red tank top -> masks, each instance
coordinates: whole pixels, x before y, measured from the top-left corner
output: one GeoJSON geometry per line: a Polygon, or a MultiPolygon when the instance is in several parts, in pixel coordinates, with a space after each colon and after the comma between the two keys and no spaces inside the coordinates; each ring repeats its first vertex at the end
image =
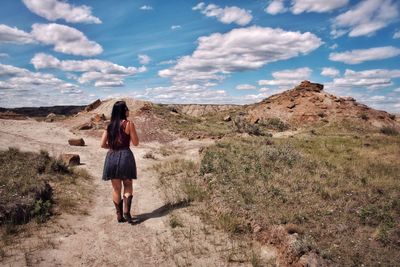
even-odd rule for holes
{"type": "Polygon", "coordinates": [[[125,120],[121,123],[121,132],[120,139],[118,143],[118,149],[125,148],[129,148],[130,144],[130,135],[125,133],[125,129],[128,122],[129,121],[125,120]]]}

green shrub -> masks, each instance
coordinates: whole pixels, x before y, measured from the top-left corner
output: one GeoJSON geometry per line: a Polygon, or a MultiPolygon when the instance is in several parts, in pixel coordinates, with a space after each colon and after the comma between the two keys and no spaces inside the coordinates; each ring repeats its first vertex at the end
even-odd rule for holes
{"type": "Polygon", "coordinates": [[[385,126],[385,127],[380,128],[380,132],[386,135],[393,135],[391,136],[399,135],[399,134],[398,130],[394,129],[396,128],[390,127],[385,126]]]}

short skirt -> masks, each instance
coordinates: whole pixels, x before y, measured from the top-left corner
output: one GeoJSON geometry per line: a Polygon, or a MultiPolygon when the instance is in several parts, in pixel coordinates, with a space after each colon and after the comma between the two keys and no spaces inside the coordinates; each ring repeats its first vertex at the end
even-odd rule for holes
{"type": "Polygon", "coordinates": [[[105,181],[113,179],[137,179],[137,175],[136,164],[134,156],[132,152],[129,147],[117,150],[109,150],[106,155],[104,165],[102,179],[105,181]]]}

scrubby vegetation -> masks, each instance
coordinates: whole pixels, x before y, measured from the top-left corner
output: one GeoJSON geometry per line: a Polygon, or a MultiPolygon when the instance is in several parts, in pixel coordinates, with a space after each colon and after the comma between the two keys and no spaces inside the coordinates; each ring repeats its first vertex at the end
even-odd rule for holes
{"type": "Polygon", "coordinates": [[[89,191],[88,183],[90,178],[89,174],[85,171],[80,169],[72,169],[66,166],[61,160],[50,157],[46,151],[40,151],[40,153],[26,152],[22,152],[15,148],[10,148],[5,151],[0,151],[0,230],[2,237],[0,244],[7,245],[7,240],[11,240],[9,236],[18,232],[19,226],[33,219],[38,223],[43,223],[53,214],[61,212],[81,212],[86,213],[85,209],[81,208],[78,204],[89,191]]]}
{"type": "Polygon", "coordinates": [[[282,131],[288,129],[287,125],[282,122],[278,119],[272,121],[272,124],[253,124],[246,120],[243,112],[238,108],[234,108],[216,113],[210,113],[200,117],[196,117],[183,114],[162,105],[154,105],[153,110],[158,117],[163,118],[166,128],[180,135],[191,139],[208,137],[215,138],[221,138],[225,136],[233,136],[239,133],[246,133],[250,135],[262,136],[269,135],[269,131],[270,129],[282,131]],[[229,115],[230,120],[225,120],[223,119],[229,115]]]}
{"type": "Polygon", "coordinates": [[[170,200],[177,199],[198,202],[198,211],[206,221],[235,235],[252,235],[255,224],[266,231],[273,225],[286,225],[289,234],[298,233],[300,242],[299,255],[312,249],[331,264],[339,266],[373,266],[379,263],[384,266],[395,266],[399,257],[400,221],[400,140],[399,136],[371,135],[326,135],[322,130],[315,130],[320,134],[284,139],[274,139],[263,137],[229,138],[203,150],[201,163],[178,160],[155,167],[160,175],[160,183],[165,188],[170,200]]]}

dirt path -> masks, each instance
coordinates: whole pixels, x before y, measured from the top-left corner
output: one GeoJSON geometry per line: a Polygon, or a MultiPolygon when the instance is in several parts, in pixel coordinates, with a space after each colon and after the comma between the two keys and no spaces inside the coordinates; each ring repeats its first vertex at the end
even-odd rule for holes
{"type": "MultiPolygon", "coordinates": [[[[153,152],[160,148],[160,143],[142,143],[137,147],[131,147],[138,165],[138,180],[134,182],[134,193],[133,214],[150,214],[150,218],[137,225],[121,224],[116,224],[114,207],[111,198],[111,189],[109,183],[101,181],[101,177],[106,150],[99,147],[99,140],[84,135],[86,146],[82,147],[73,147],[68,145],[67,139],[81,137],[72,133],[60,123],[48,123],[31,120],[16,121],[12,120],[0,120],[0,149],[6,149],[10,146],[14,146],[26,151],[38,151],[42,149],[49,151],[50,155],[56,156],[62,153],[78,153],[81,158],[82,168],[86,169],[95,177],[93,181],[94,193],[92,202],[84,205],[89,205],[89,216],[75,216],[64,214],[55,219],[57,227],[49,227],[53,229],[46,239],[51,245],[38,249],[30,249],[28,253],[14,253],[14,257],[8,257],[2,264],[9,266],[131,266],[186,266],[190,263],[194,266],[228,266],[236,265],[245,266],[250,264],[230,262],[227,258],[230,254],[229,248],[236,249],[239,245],[232,241],[222,233],[213,232],[210,237],[209,230],[203,231],[206,227],[197,218],[182,211],[178,211],[181,217],[185,217],[185,227],[177,231],[172,230],[169,224],[168,212],[160,211],[164,204],[160,193],[157,188],[157,178],[149,167],[165,159],[154,160],[150,159],[144,159],[143,155],[149,151],[153,152]],[[201,244],[194,248],[190,243],[197,240],[202,240],[201,244]],[[185,235],[185,232],[196,233],[196,237],[185,235]]],[[[179,156],[196,159],[199,147],[210,144],[213,140],[191,141],[179,139],[169,144],[176,148],[179,156]]],[[[275,257],[272,252],[264,249],[263,252],[270,258],[275,257]]]]}

